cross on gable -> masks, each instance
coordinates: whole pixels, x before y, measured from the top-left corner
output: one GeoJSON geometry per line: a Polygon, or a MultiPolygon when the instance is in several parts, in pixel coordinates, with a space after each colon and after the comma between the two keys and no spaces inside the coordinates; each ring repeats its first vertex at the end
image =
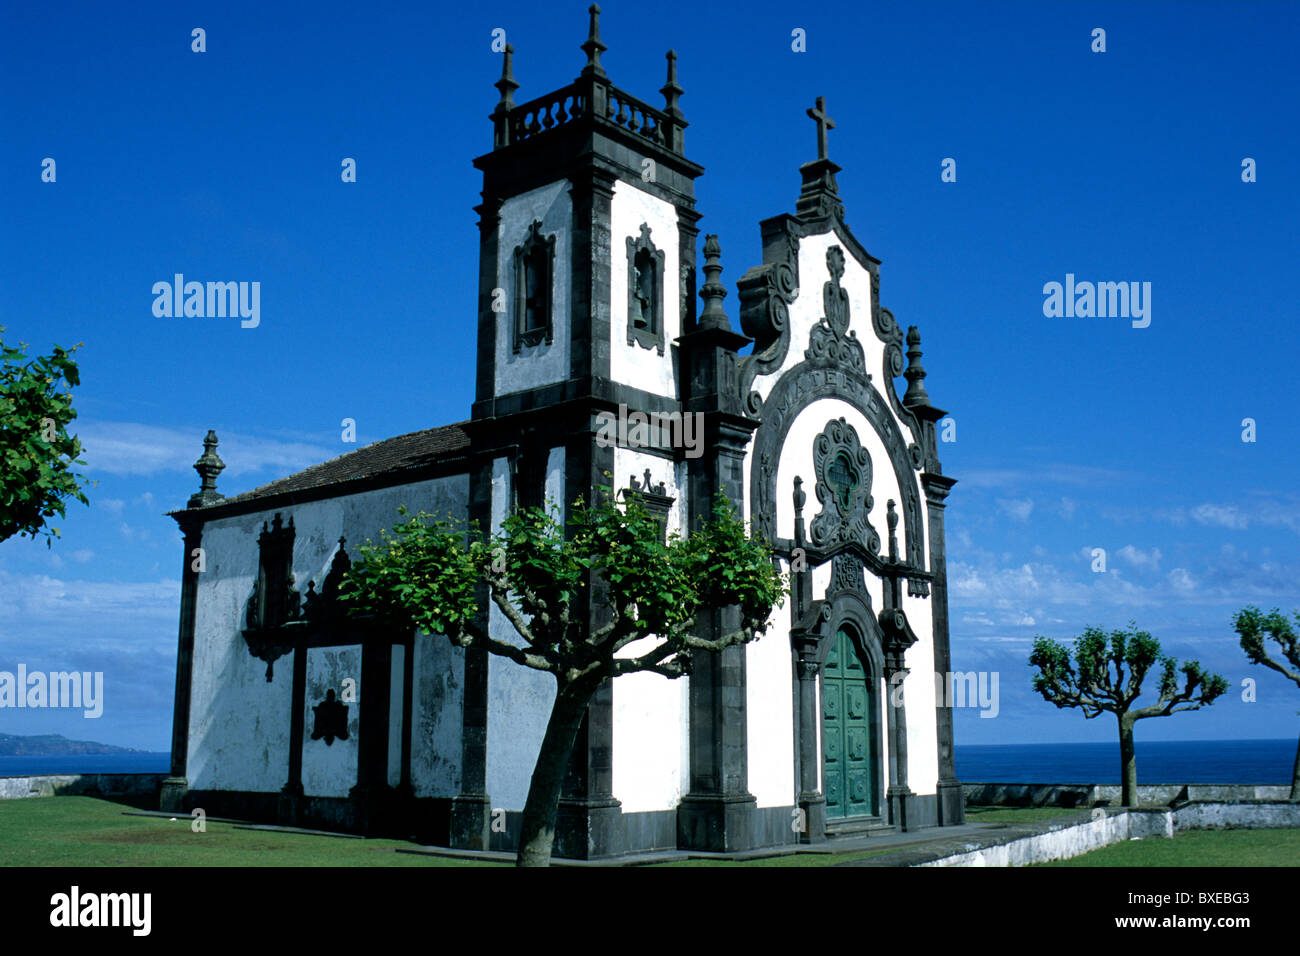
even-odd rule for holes
{"type": "Polygon", "coordinates": [[[815,108],[807,109],[807,115],[815,121],[817,125],[818,160],[828,160],[827,131],[836,127],[834,121],[827,115],[823,96],[817,96],[815,108]]]}

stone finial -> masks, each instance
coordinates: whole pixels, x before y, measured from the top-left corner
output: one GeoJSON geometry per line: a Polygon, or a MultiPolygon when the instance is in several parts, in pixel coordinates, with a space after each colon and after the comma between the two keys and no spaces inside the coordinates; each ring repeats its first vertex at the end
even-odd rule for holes
{"type": "Polygon", "coordinates": [[[807,495],[803,488],[803,479],[799,476],[795,476],[793,480],[793,501],[795,520],[794,525],[796,546],[803,547],[805,540],[805,526],[803,514],[803,510],[806,503],[807,495]]]}
{"type": "Polygon", "coordinates": [[[493,85],[500,91],[500,98],[492,114],[494,130],[494,150],[505,147],[511,144],[510,115],[515,106],[513,94],[519,87],[513,76],[513,46],[507,43],[503,55],[503,65],[501,78],[493,85]]]}
{"type": "Polygon", "coordinates": [[[898,561],[898,551],[897,528],[899,521],[899,516],[896,509],[896,505],[894,499],[888,499],[887,504],[888,544],[890,562],[898,561]]]}
{"type": "Polygon", "coordinates": [[[923,382],[927,374],[920,361],[923,353],[920,348],[921,337],[917,326],[910,326],[905,339],[908,345],[907,355],[909,363],[903,374],[909,383],[902,402],[906,406],[923,406],[931,404],[923,382]]]}
{"type": "Polygon", "coordinates": [[[704,308],[698,322],[700,328],[732,329],[722,306],[722,300],[727,296],[727,291],[719,278],[723,270],[720,264],[720,245],[716,234],[710,234],[705,236],[704,254],[706,259],[703,269],[706,279],[698,294],[704,302],[704,308]]]}
{"type": "Polygon", "coordinates": [[[587,55],[587,62],[582,71],[582,76],[590,76],[605,77],[606,73],[600,63],[600,54],[609,48],[601,42],[599,34],[599,16],[601,11],[599,5],[593,3],[589,8],[589,34],[586,41],[580,47],[587,55]]]}
{"type": "Polygon", "coordinates": [[[659,91],[665,96],[665,112],[675,119],[682,119],[684,115],[678,106],[678,98],[684,93],[684,89],[678,84],[677,67],[677,55],[674,50],[669,50],[666,55],[667,63],[667,80],[665,86],[659,91]]]}
{"type": "Polygon", "coordinates": [[[500,93],[500,100],[497,107],[498,111],[508,111],[514,107],[513,92],[521,86],[513,78],[513,44],[507,44],[504,49],[502,74],[500,79],[493,85],[500,93]]]}
{"type": "Polygon", "coordinates": [[[216,491],[216,478],[226,466],[217,453],[218,439],[214,430],[209,430],[203,442],[204,452],[193,466],[201,479],[201,489],[189,499],[188,508],[201,507],[220,501],[225,497],[216,491]]]}

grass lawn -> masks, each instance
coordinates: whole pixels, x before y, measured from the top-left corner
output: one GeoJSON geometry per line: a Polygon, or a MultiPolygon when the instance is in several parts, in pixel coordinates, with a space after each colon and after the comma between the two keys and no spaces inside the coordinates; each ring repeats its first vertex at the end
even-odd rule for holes
{"type": "Polygon", "coordinates": [[[252,866],[491,866],[500,865],[394,852],[395,848],[414,846],[404,841],[377,839],[352,839],[237,829],[232,825],[208,821],[205,833],[192,833],[190,816],[179,816],[175,822],[163,817],[125,816],[123,805],[79,795],[0,800],[0,866],[252,866]]]}
{"type": "Polygon", "coordinates": [[[1113,844],[1077,857],[1038,865],[1045,866],[1083,867],[1300,866],[1300,829],[1270,829],[1263,830],[1185,831],[1170,839],[1156,837],[1113,844]]]}
{"type": "Polygon", "coordinates": [[[1013,823],[1040,822],[1058,819],[1067,820],[1088,819],[1092,813],[1089,809],[1065,809],[1058,807],[1015,807],[993,806],[967,806],[965,811],[967,823],[1013,823]]]}
{"type": "MultiPolygon", "coordinates": [[[[0,866],[435,866],[497,866],[510,865],[395,852],[415,845],[401,840],[340,838],[237,828],[230,824],[208,821],[206,833],[193,833],[188,815],[176,818],[128,816],[123,805],[90,797],[61,796],[0,801],[0,866]]],[[[1300,830],[1187,831],[1171,840],[1155,838],[1113,845],[1073,859],[1044,865],[1063,866],[1300,866],[1300,830]]],[[[653,865],[658,866],[753,866],[786,867],[823,866],[895,852],[898,847],[838,854],[803,853],[746,861],[698,859],[653,865]]],[[[967,807],[969,823],[1012,823],[1089,817],[1091,811],[1050,808],[967,807]]]]}

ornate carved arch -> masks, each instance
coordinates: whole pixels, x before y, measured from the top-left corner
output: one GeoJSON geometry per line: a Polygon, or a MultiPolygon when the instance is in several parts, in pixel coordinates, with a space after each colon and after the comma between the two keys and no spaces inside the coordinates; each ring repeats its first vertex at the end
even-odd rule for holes
{"type": "MultiPolygon", "coordinates": [[[[762,423],[755,434],[750,485],[751,516],[754,528],[770,540],[774,539],[777,466],[791,426],[800,413],[811,404],[825,398],[842,400],[859,411],[879,435],[888,455],[899,487],[905,534],[905,559],[910,566],[919,569],[926,567],[922,504],[915,479],[913,460],[900,428],[885,401],[871,385],[869,375],[808,360],[783,374],[762,406],[762,423]]],[[[909,594],[929,594],[924,581],[909,579],[909,594]]]]}

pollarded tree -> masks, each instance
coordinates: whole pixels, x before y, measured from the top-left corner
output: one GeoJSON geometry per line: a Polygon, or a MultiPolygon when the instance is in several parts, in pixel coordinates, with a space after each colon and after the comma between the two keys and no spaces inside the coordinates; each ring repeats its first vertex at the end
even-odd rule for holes
{"type": "Polygon", "coordinates": [[[4,326],[0,326],[0,542],[16,535],[32,537],[47,535],[47,547],[60,532],[47,524],[47,518],[64,516],[67,497],[89,504],[83,489],[86,479],[72,471],[72,466],[86,464],[77,458],[81,451],[80,441],[66,429],[76,416],[71,397],[71,388],[80,384],[78,370],[71,351],[54,345],[51,354],[27,361],[25,342],[16,347],[3,343],[4,326]]]}
{"type": "Polygon", "coordinates": [[[494,537],[420,513],[381,535],[381,543],[364,545],[341,591],[353,613],[369,615],[388,626],[448,637],[457,646],[483,649],[555,677],[556,694],[525,801],[517,863],[521,866],[549,866],[561,787],[575,739],[591,698],[604,680],[632,672],[651,672],[673,679],[689,673],[693,655],[751,641],[765,630],[769,616],[785,591],[767,543],[749,536],[742,522],[722,499],[715,506],[711,522],[687,538],[669,535],[633,494],[619,504],[604,488],[596,505],[574,502],[567,529],[543,508],[524,508],[506,517],[494,537]],[[521,639],[519,644],[498,640],[480,625],[484,603],[492,603],[521,639]],[[736,607],[731,631],[703,634],[696,621],[709,619],[711,610],[736,607]],[[593,605],[608,612],[597,617],[588,612],[593,605]]]}
{"type": "MultiPolygon", "coordinates": [[[[1233,622],[1240,638],[1240,645],[1252,663],[1266,666],[1277,671],[1300,686],[1300,640],[1290,621],[1276,608],[1266,614],[1251,605],[1235,614],[1233,622]],[[1273,658],[1267,652],[1264,640],[1266,636],[1276,642],[1287,665],[1273,658]]],[[[1290,794],[1290,801],[1300,801],[1300,745],[1298,745],[1294,766],[1290,794]]],[[[1300,612],[1296,612],[1296,622],[1300,624],[1300,612]]]]}
{"type": "Polygon", "coordinates": [[[1225,678],[1205,672],[1195,660],[1179,665],[1171,656],[1162,656],[1160,642],[1131,623],[1129,630],[1113,630],[1109,636],[1100,628],[1089,627],[1074,641],[1074,665],[1068,649],[1050,638],[1036,636],[1029,663],[1040,670],[1033,680],[1033,688],[1058,708],[1079,707],[1090,720],[1104,711],[1116,714],[1119,728],[1122,776],[1122,805],[1136,805],[1137,783],[1134,726],[1139,719],[1161,716],[1209,705],[1228,689],[1225,678]],[[1147,674],[1158,661],[1162,666],[1157,691],[1159,700],[1147,706],[1135,707],[1147,674]],[[1181,689],[1177,674],[1183,674],[1181,689]]]}

